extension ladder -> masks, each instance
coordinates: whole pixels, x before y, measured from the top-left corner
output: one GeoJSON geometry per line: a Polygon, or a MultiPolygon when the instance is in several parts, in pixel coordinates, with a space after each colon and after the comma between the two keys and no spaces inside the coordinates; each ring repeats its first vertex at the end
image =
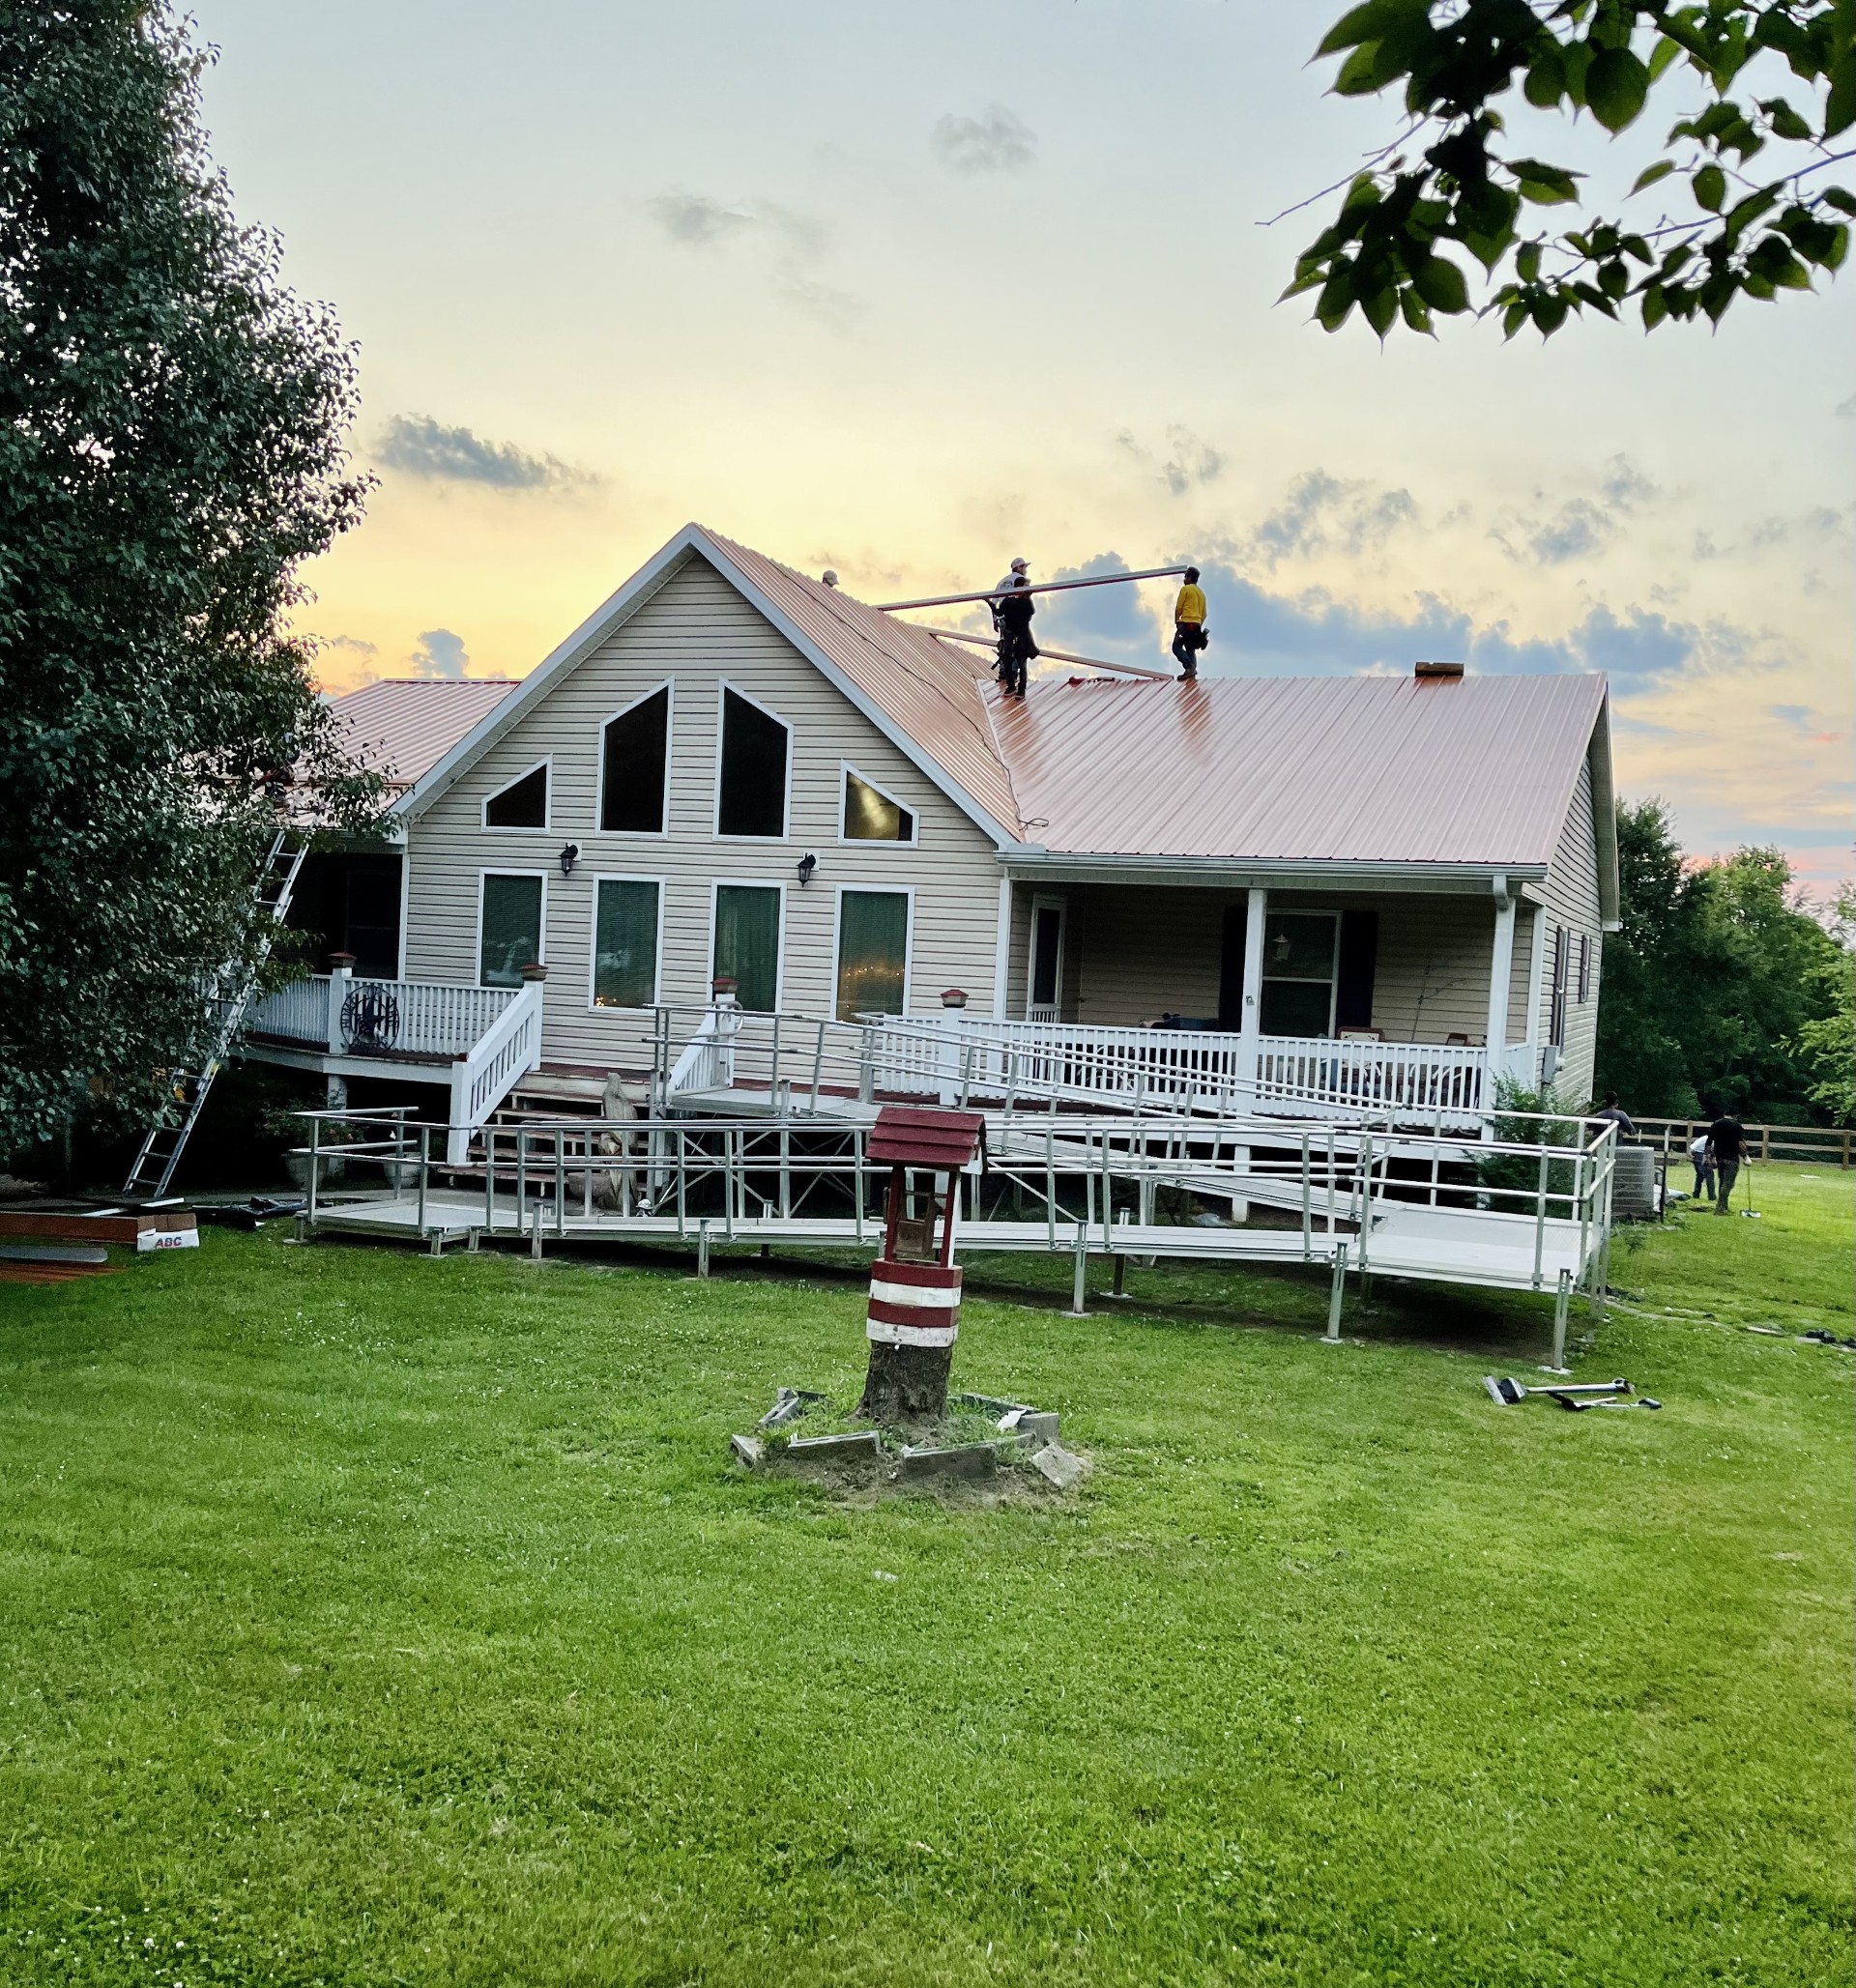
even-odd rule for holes
{"type": "Polygon", "coordinates": [[[302,837],[284,829],[276,835],[253,891],[253,905],[263,927],[255,957],[228,991],[223,980],[208,997],[209,1009],[218,1011],[218,1026],[212,1051],[198,1070],[168,1072],[168,1098],[145,1138],[124,1186],[124,1196],[156,1198],[165,1195],[186,1143],[199,1117],[212,1085],[236,1038],[277,929],[282,926],[308,845],[302,837]]]}

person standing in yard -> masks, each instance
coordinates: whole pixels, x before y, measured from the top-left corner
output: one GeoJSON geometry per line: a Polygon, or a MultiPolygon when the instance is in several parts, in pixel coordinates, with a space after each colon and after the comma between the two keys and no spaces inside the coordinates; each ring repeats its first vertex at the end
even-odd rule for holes
{"type": "Polygon", "coordinates": [[[1594,1120],[1614,1122],[1617,1126],[1619,1137],[1635,1136],[1636,1128],[1628,1113],[1619,1106],[1617,1095],[1613,1090],[1604,1093],[1602,1107],[1592,1114],[1594,1120]]]}
{"type": "Polygon", "coordinates": [[[1710,1135],[1704,1131],[1694,1139],[1689,1150],[1695,1172],[1695,1182],[1692,1197],[1697,1201],[1711,1197],[1714,1192],[1715,1174],[1710,1150],[1710,1135]]]}
{"type": "Polygon", "coordinates": [[[1719,1187],[1715,1212],[1719,1215],[1727,1215],[1730,1195],[1746,1154],[1747,1141],[1745,1131],[1736,1114],[1726,1110],[1710,1125],[1707,1137],[1708,1154],[1717,1174],[1719,1187]]]}
{"type": "Polygon", "coordinates": [[[1208,644],[1204,625],[1207,610],[1205,595],[1199,585],[1200,573],[1198,568],[1189,565],[1184,572],[1184,582],[1177,594],[1174,611],[1175,631],[1171,651],[1180,666],[1182,682],[1196,679],[1197,656],[1208,644]]]}

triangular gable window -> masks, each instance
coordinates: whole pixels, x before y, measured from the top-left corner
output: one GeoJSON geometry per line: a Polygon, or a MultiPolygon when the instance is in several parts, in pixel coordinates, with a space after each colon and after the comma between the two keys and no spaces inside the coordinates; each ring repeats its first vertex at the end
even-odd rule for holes
{"type": "Polygon", "coordinates": [[[549,766],[545,761],[488,797],[483,808],[484,826],[492,828],[545,828],[548,824],[549,788],[549,766]]]}

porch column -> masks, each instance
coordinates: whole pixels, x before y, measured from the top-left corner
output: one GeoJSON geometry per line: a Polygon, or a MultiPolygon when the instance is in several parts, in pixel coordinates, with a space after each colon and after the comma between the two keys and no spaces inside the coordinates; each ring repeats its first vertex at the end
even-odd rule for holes
{"type": "Polygon", "coordinates": [[[1542,1028],[1542,999],[1545,982],[1545,948],[1549,922],[1544,905],[1535,904],[1530,907],[1531,924],[1525,1039],[1530,1054],[1530,1083],[1538,1083],[1542,1028]]]}
{"type": "Polygon", "coordinates": [[[1245,1111],[1255,1111],[1257,1100],[1256,1084],[1261,1033],[1261,997],[1263,959],[1263,936],[1268,894],[1265,888],[1252,887],[1248,893],[1245,933],[1240,1026],[1239,1104],[1245,1111]]]}
{"type": "MultiPolygon", "coordinates": [[[[1263,942],[1268,894],[1266,888],[1251,887],[1247,898],[1240,1026],[1238,1104],[1245,1113],[1255,1113],[1258,1108],[1258,1068],[1261,1047],[1261,998],[1263,960],[1263,942]]],[[[1240,1222],[1248,1220],[1249,1206],[1247,1199],[1232,1198],[1232,1219],[1240,1222]]],[[[1240,1169],[1248,1168],[1250,1150],[1242,1146],[1233,1150],[1233,1161],[1240,1169]]]]}
{"type": "Polygon", "coordinates": [[[1516,903],[1506,876],[1498,873],[1494,880],[1494,927],[1492,955],[1485,1057],[1484,1137],[1493,1137],[1493,1120],[1486,1114],[1494,1105],[1496,1080],[1502,1067],[1509,1007],[1516,903]]]}

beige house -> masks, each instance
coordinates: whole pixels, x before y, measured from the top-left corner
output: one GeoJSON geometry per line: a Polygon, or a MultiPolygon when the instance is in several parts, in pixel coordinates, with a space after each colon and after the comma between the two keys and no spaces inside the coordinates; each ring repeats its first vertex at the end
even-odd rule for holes
{"type": "Polygon", "coordinates": [[[1485,677],[1424,664],[1407,677],[1120,680],[1103,674],[1037,678],[1023,705],[1001,700],[979,654],[693,525],[681,532],[519,685],[382,684],[343,702],[356,740],[401,780],[392,854],[322,859],[302,899],[337,969],[276,995],[255,1021],[250,1052],[330,1073],[449,1081],[460,1109],[488,1110],[512,1083],[576,1085],[638,1064],[641,1041],[693,1035],[722,978],[741,1008],[845,1023],[872,1015],[940,1015],[945,991],[964,993],[967,1030],[1088,1045],[1161,1028],[1237,1057],[1264,1109],[1339,1113],[1372,1098],[1448,1101],[1453,1123],[1486,1115],[1496,1079],[1556,1081],[1562,1099],[1589,1093],[1603,942],[1618,908],[1606,688],[1601,677],[1485,677]]]}

